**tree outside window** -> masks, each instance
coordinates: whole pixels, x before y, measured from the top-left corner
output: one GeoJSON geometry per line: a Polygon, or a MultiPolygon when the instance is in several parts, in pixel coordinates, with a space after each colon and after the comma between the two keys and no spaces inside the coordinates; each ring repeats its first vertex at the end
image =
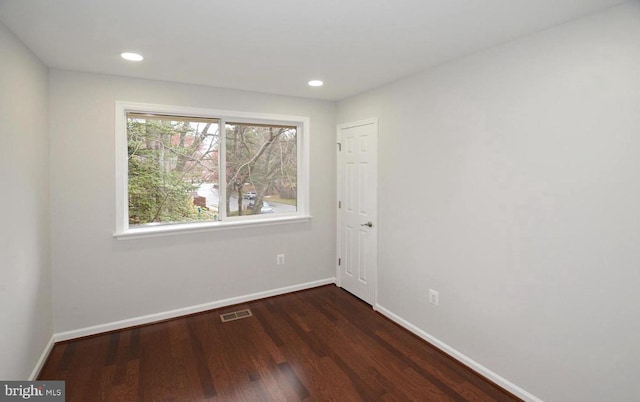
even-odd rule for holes
{"type": "Polygon", "coordinates": [[[226,137],[226,175],[227,211],[236,216],[259,214],[265,212],[271,212],[272,205],[283,204],[288,205],[290,210],[295,210],[297,197],[297,127],[259,125],[236,123],[227,123],[225,127],[226,137]],[[247,205],[242,200],[251,200],[247,205]],[[271,205],[266,204],[268,199],[271,205]],[[236,202],[232,203],[234,197],[236,202]]]}

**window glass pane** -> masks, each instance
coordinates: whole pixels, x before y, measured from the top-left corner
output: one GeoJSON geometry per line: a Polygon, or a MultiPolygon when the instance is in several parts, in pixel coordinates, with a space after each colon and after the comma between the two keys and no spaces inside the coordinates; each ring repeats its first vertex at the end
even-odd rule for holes
{"type": "Polygon", "coordinates": [[[237,216],[276,213],[297,212],[297,128],[292,126],[262,125],[230,122],[225,125],[226,145],[226,203],[228,216],[237,216]]]}
{"type": "Polygon", "coordinates": [[[218,168],[218,157],[220,141],[219,130],[219,121],[215,119],[147,115],[127,113],[129,225],[133,227],[201,221],[218,220],[218,207],[219,203],[218,190],[219,177],[218,168]]]}

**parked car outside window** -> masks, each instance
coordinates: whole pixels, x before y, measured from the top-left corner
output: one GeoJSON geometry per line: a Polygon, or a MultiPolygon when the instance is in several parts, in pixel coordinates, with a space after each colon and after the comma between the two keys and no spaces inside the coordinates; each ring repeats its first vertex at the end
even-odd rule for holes
{"type": "MultiPolygon", "coordinates": [[[[274,211],[273,209],[267,202],[263,201],[262,206],[260,212],[261,214],[266,213],[273,213],[274,211]]],[[[253,202],[248,205],[248,208],[252,209],[254,207],[254,203],[253,202]]]]}

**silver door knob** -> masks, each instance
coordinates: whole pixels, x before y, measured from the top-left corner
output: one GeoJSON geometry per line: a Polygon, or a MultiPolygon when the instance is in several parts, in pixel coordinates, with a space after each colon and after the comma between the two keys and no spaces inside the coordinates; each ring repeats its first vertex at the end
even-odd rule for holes
{"type": "Polygon", "coordinates": [[[362,226],[366,226],[370,228],[373,227],[373,223],[370,221],[368,222],[360,225],[362,226]]]}

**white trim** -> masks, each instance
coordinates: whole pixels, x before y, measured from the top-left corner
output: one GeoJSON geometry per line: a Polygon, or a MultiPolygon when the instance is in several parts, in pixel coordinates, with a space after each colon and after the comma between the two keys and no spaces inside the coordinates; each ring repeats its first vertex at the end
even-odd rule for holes
{"type": "Polygon", "coordinates": [[[426,341],[471,369],[475,371],[518,397],[528,402],[543,402],[542,400],[511,382],[450,346],[443,342],[387,309],[378,304],[374,308],[383,315],[426,341]]]}
{"type": "Polygon", "coordinates": [[[50,337],[50,338],[41,355],[30,375],[28,379],[30,381],[36,381],[37,377],[42,369],[55,343],[55,334],[50,337]]]}
{"type": "Polygon", "coordinates": [[[130,229],[122,234],[114,233],[114,237],[119,240],[124,240],[163,236],[179,234],[204,232],[233,229],[248,228],[300,222],[309,222],[312,218],[310,215],[306,216],[289,216],[282,214],[278,214],[279,216],[273,217],[269,217],[269,219],[228,221],[189,223],[152,227],[154,226],[130,229]]]}
{"type": "Polygon", "coordinates": [[[335,262],[336,266],[336,285],[342,288],[342,281],[341,266],[338,262],[342,260],[341,246],[342,248],[342,235],[341,224],[342,220],[341,209],[338,204],[341,200],[342,196],[341,192],[342,186],[342,177],[341,166],[343,157],[341,150],[342,145],[341,142],[341,129],[339,124],[336,129],[336,199],[335,203],[336,213],[336,258],[335,262]]]}
{"type": "Polygon", "coordinates": [[[128,227],[128,163],[126,162],[128,158],[128,149],[126,127],[126,110],[129,104],[117,101],[115,103],[115,199],[115,233],[124,233],[128,227]]]}
{"type": "MultiPolygon", "coordinates": [[[[29,378],[30,381],[34,381],[42,369],[55,343],[139,325],[142,325],[237,304],[244,303],[270,297],[336,283],[336,278],[326,278],[326,279],[250,294],[163,312],[83,328],[59,333],[53,334],[44,349],[29,378]]],[[[543,402],[543,400],[528,392],[426,332],[377,303],[372,308],[409,331],[423,339],[450,356],[520,398],[528,402],[543,402]]]]}
{"type": "MultiPolygon", "coordinates": [[[[337,262],[342,259],[342,215],[341,210],[338,206],[338,202],[342,200],[342,169],[343,153],[336,147],[337,156],[336,161],[336,193],[337,197],[335,205],[336,211],[336,257],[335,261],[336,267],[336,282],[337,286],[342,287],[342,276],[341,271],[342,267],[337,262]]],[[[338,124],[336,128],[336,143],[340,145],[340,150],[342,149],[342,130],[357,127],[368,125],[374,125],[376,134],[376,151],[375,156],[376,160],[375,173],[375,205],[373,209],[375,212],[375,221],[379,220],[378,201],[379,197],[378,190],[378,179],[379,175],[378,168],[379,167],[378,160],[379,154],[378,150],[379,130],[379,124],[377,116],[352,122],[338,124]]],[[[371,302],[372,308],[376,311],[378,290],[378,264],[379,260],[378,249],[378,222],[376,222],[375,239],[376,256],[372,274],[375,285],[373,292],[373,299],[371,302]]]]}
{"type": "Polygon", "coordinates": [[[148,315],[130,318],[118,321],[58,333],[54,334],[55,342],[59,342],[102,333],[140,325],[148,324],[169,319],[214,309],[247,302],[298,291],[335,283],[335,278],[324,279],[286,287],[215,301],[206,303],[148,315]]]}
{"type": "MultiPolygon", "coordinates": [[[[245,225],[260,225],[291,222],[311,219],[310,210],[310,117],[221,110],[191,107],[119,101],[115,101],[115,198],[115,206],[116,222],[113,236],[119,239],[124,238],[151,237],[171,234],[186,233],[225,229],[245,225]],[[216,222],[200,222],[140,228],[129,228],[128,217],[128,166],[126,162],[128,156],[126,126],[126,112],[152,113],[195,117],[214,118],[219,120],[222,127],[226,121],[261,124],[294,125],[298,128],[297,145],[297,212],[279,213],[274,217],[261,215],[248,217],[234,217],[230,220],[226,220],[225,204],[220,210],[223,220],[216,222]]],[[[224,166],[226,154],[224,141],[222,140],[219,164],[224,166]]],[[[226,196],[223,175],[220,182],[221,200],[226,196]]]]}

